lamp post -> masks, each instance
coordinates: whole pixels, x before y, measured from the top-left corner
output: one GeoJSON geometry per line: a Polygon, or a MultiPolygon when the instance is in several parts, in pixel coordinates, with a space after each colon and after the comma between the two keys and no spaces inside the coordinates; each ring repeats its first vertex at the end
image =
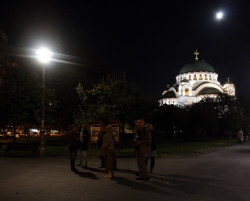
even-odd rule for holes
{"type": "Polygon", "coordinates": [[[41,140],[40,151],[40,155],[41,157],[45,157],[46,149],[45,130],[44,121],[44,108],[45,90],[45,64],[46,64],[50,61],[50,57],[51,57],[53,53],[49,50],[45,48],[42,48],[37,51],[36,52],[38,60],[42,63],[43,63],[43,70],[42,87],[42,116],[41,127],[40,136],[41,140]]]}

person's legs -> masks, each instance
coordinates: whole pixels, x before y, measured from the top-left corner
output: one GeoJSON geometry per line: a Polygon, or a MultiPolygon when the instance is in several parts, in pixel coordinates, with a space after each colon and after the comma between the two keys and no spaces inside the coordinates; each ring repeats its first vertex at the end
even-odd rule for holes
{"type": "Polygon", "coordinates": [[[70,154],[71,170],[74,171],[76,171],[75,165],[76,155],[76,151],[71,151],[70,154]]]}
{"type": "Polygon", "coordinates": [[[104,168],[105,166],[105,160],[104,156],[101,155],[100,160],[101,158],[101,168],[104,168]]]}
{"type": "Polygon", "coordinates": [[[85,163],[84,164],[87,168],[87,159],[88,161],[87,156],[87,151],[85,150],[81,151],[83,152],[83,159],[85,163]]]}
{"type": "Polygon", "coordinates": [[[139,161],[139,172],[140,178],[145,179],[149,179],[150,176],[145,163],[146,158],[145,154],[139,154],[139,159],[138,157],[139,161]]]}
{"type": "Polygon", "coordinates": [[[151,157],[151,170],[150,168],[151,172],[152,174],[155,164],[155,157],[151,157]]]}
{"type": "Polygon", "coordinates": [[[145,163],[147,167],[149,157],[146,157],[145,163]]]}
{"type": "Polygon", "coordinates": [[[79,165],[81,166],[82,165],[83,157],[83,152],[80,148],[80,150],[78,150],[78,154],[80,162],[79,165]]]}
{"type": "Polygon", "coordinates": [[[106,178],[111,178],[113,177],[114,161],[114,156],[113,158],[114,154],[112,153],[106,153],[105,156],[105,170],[107,171],[107,175],[103,176],[106,178]]]}

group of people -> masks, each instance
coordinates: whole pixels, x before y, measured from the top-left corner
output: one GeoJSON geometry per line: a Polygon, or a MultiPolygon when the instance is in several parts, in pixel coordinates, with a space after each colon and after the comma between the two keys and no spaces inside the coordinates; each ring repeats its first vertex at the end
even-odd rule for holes
{"type": "MultiPolygon", "coordinates": [[[[137,180],[150,180],[150,175],[153,171],[155,163],[156,151],[156,138],[154,130],[152,125],[145,125],[145,121],[142,119],[140,119],[135,122],[136,131],[134,136],[134,140],[137,162],[139,171],[137,180]],[[147,165],[150,158],[150,173],[148,170],[147,165]]],[[[106,127],[102,125],[99,132],[97,144],[100,149],[100,154],[101,164],[100,168],[105,168],[107,175],[103,176],[106,178],[112,178],[114,175],[114,171],[116,168],[115,145],[114,137],[112,131],[112,125],[107,125],[106,127]]],[[[79,133],[76,125],[72,125],[69,144],[71,170],[75,172],[77,170],[75,167],[75,162],[78,154],[79,156],[80,162],[79,166],[86,167],[87,167],[87,152],[89,136],[88,131],[83,123],[79,133]],[[84,161],[84,166],[82,165],[84,161]]]]}
{"type": "MultiPolygon", "coordinates": [[[[87,152],[89,136],[88,132],[84,124],[83,125],[82,123],[80,132],[79,133],[76,125],[72,125],[70,135],[69,133],[70,140],[69,140],[70,162],[70,166],[72,171],[76,172],[77,170],[75,167],[75,162],[78,154],[80,160],[80,164],[77,165],[85,168],[87,167],[87,152]],[[83,161],[85,162],[83,166],[83,161]]],[[[112,131],[112,126],[108,124],[105,128],[102,124],[98,138],[98,146],[100,147],[101,161],[101,167],[106,169],[107,173],[108,174],[103,177],[108,178],[112,178],[113,176],[113,171],[115,167],[115,154],[114,137],[112,131]]]]}

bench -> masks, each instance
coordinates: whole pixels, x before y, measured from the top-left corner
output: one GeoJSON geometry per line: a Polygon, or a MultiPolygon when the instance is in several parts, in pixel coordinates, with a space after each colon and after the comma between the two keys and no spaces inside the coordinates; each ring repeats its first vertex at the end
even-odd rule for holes
{"type": "Polygon", "coordinates": [[[5,150],[5,153],[9,154],[11,150],[12,151],[32,151],[32,154],[35,156],[37,156],[37,152],[39,144],[35,143],[8,143],[5,150]]]}

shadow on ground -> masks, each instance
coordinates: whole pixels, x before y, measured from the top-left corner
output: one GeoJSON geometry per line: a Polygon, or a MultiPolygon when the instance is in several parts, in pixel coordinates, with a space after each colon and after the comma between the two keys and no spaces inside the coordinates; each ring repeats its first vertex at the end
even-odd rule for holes
{"type": "Polygon", "coordinates": [[[97,180],[98,179],[99,179],[96,175],[90,172],[86,172],[78,171],[79,170],[75,171],[75,174],[81,177],[93,179],[97,180]]]}
{"type": "Polygon", "coordinates": [[[114,181],[116,181],[117,184],[123,185],[131,188],[136,190],[145,191],[149,191],[157,193],[166,194],[170,194],[167,191],[160,189],[155,186],[151,185],[151,182],[149,181],[141,181],[141,180],[137,182],[135,181],[130,180],[122,177],[115,177],[111,179],[114,181]]]}

